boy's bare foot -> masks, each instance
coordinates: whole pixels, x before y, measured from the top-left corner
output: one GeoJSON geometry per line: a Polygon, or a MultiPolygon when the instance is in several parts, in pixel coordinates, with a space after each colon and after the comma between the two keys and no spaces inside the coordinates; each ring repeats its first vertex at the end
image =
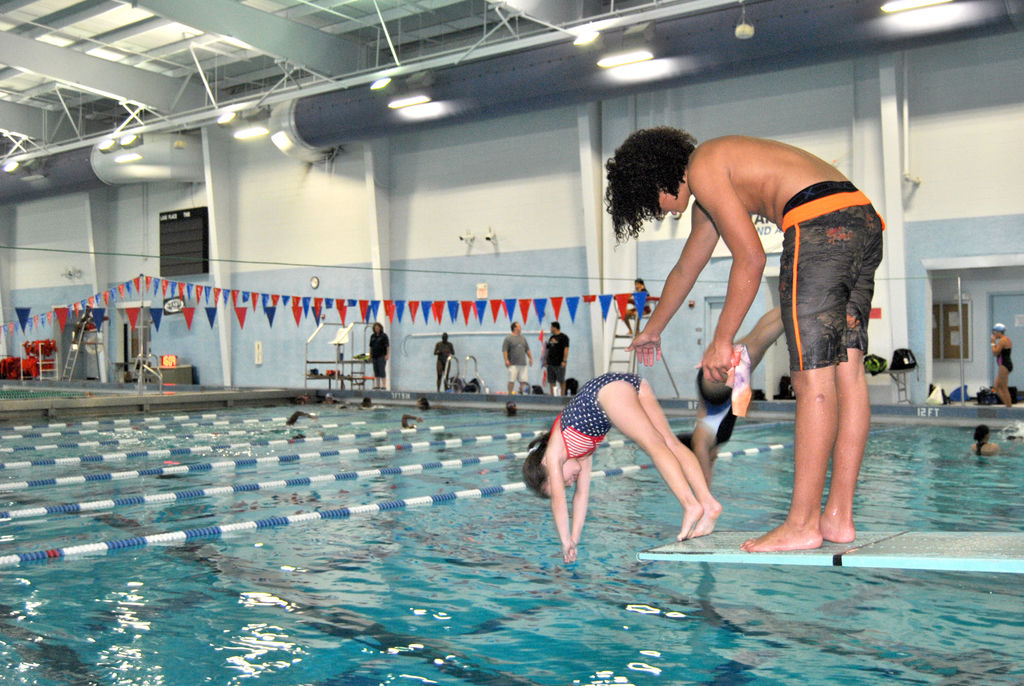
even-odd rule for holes
{"type": "Polygon", "coordinates": [[[784,523],[775,529],[757,538],[748,540],[741,545],[741,550],[748,552],[764,552],[815,549],[820,547],[822,543],[822,536],[817,526],[810,528],[802,528],[784,523]]]}
{"type": "Polygon", "coordinates": [[[819,522],[819,530],[823,539],[826,541],[837,543],[848,543],[853,541],[857,534],[851,517],[841,517],[837,515],[830,515],[826,512],[821,515],[819,522]]]}
{"type": "Polygon", "coordinates": [[[718,518],[722,511],[722,507],[717,500],[712,499],[710,503],[704,505],[704,512],[701,518],[699,519],[694,527],[690,537],[693,538],[707,535],[713,532],[718,518]]]}

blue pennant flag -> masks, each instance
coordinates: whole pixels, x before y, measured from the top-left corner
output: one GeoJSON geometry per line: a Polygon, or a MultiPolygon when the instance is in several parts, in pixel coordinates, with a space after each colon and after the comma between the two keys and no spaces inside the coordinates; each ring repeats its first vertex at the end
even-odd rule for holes
{"type": "Polygon", "coordinates": [[[614,296],[611,294],[602,294],[598,296],[601,307],[602,313],[602,319],[606,321],[609,310],[610,305],[614,296]]]}
{"type": "Polygon", "coordinates": [[[565,299],[566,304],[570,313],[572,323],[575,321],[575,317],[580,300],[580,296],[572,296],[565,299]]]}

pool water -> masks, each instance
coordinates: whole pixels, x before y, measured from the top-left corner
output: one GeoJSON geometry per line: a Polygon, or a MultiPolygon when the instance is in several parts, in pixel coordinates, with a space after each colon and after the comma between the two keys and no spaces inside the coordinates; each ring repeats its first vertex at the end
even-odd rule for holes
{"type": "MultiPolygon", "coordinates": [[[[1014,684],[1024,682],[1024,608],[1018,575],[639,562],[634,553],[669,540],[679,528],[680,508],[652,468],[630,474],[596,479],[578,563],[562,565],[547,503],[523,491],[194,540],[184,545],[147,547],[0,568],[0,683],[65,684],[215,684],[248,683],[356,685],[397,684],[1014,684]]],[[[224,412],[215,420],[165,422],[158,427],[101,426],[96,434],[32,438],[29,430],[0,431],[0,461],[158,450],[171,446],[231,445],[195,455],[130,457],[66,466],[41,466],[0,471],[0,483],[273,455],[302,455],[300,460],[249,467],[0,492],[0,510],[256,482],[523,451],[526,440],[453,440],[548,428],[548,414],[431,410],[425,423],[445,429],[399,433],[400,408],[369,411],[325,407],[319,421],[282,426],[292,407],[224,412]],[[79,441],[120,441],[106,445],[33,451],[29,447],[79,441]],[[364,451],[317,457],[310,453],[353,447],[364,451]],[[299,430],[311,441],[265,445],[292,436],[299,430]],[[443,440],[450,446],[421,449],[410,442],[443,440]],[[402,442],[400,450],[371,450],[402,442]]],[[[1022,531],[1024,460],[1019,452],[983,460],[969,455],[970,429],[926,425],[874,428],[861,478],[857,504],[860,529],[1022,531]]],[[[465,467],[260,490],[229,495],[0,522],[0,555],[40,550],[519,482],[520,461],[512,458],[465,467]]],[[[724,459],[717,467],[712,489],[725,507],[719,530],[763,530],[780,522],[788,505],[793,451],[786,449],[724,459]]],[[[735,450],[792,441],[792,425],[746,423],[726,447],[735,450]]],[[[598,450],[596,469],[649,462],[629,446],[598,450]]],[[[80,429],[73,426],[36,429],[36,433],[80,429]]]]}

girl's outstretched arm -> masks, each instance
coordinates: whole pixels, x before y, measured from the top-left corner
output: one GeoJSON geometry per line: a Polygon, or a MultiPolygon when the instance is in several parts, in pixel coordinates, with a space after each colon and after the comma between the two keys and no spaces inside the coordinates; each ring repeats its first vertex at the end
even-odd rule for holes
{"type": "Polygon", "coordinates": [[[567,503],[566,486],[562,471],[562,465],[566,458],[560,431],[556,425],[552,432],[545,453],[544,462],[547,473],[547,482],[549,487],[552,516],[560,539],[564,562],[576,561],[576,543],[570,534],[569,516],[567,503]]]}

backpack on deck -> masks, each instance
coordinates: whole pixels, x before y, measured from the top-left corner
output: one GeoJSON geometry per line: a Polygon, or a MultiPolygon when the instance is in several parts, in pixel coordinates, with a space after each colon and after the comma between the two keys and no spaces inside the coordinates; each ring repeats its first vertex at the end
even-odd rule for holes
{"type": "Polygon", "coordinates": [[[915,368],[917,365],[916,359],[912,351],[908,349],[895,349],[892,360],[889,366],[889,370],[907,370],[915,368]]]}

